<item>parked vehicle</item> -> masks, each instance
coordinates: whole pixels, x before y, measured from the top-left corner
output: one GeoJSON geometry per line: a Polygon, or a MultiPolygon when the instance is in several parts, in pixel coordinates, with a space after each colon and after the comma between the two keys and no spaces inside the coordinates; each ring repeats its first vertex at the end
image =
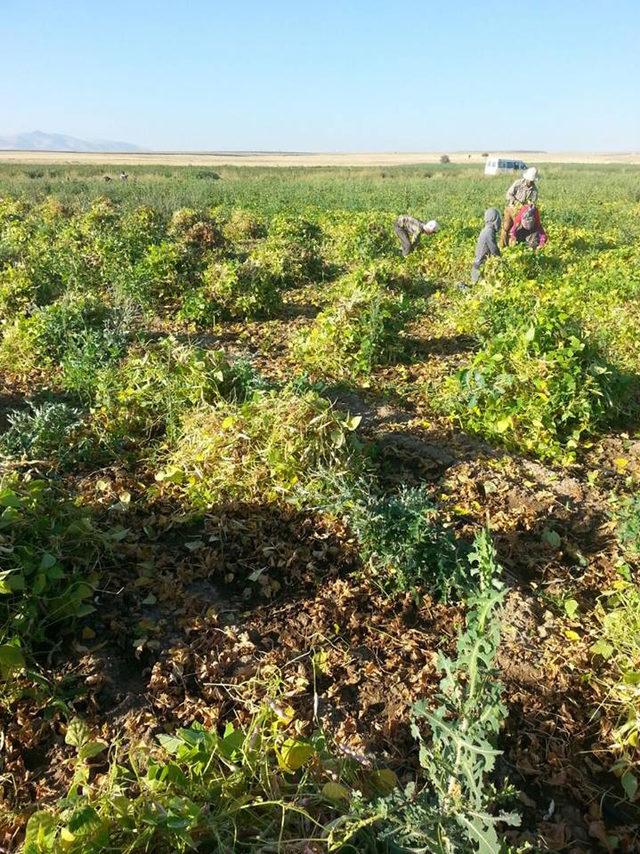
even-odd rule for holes
{"type": "Polygon", "coordinates": [[[521,160],[511,159],[494,156],[490,156],[486,161],[484,174],[489,176],[494,175],[508,173],[512,173],[525,170],[527,168],[527,164],[521,160]]]}

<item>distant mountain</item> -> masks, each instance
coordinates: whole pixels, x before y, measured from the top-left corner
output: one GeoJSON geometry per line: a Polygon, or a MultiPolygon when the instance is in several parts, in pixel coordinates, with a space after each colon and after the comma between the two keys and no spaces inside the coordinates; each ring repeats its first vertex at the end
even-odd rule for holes
{"type": "Polygon", "coordinates": [[[105,140],[84,140],[67,135],[52,133],[44,133],[40,131],[34,131],[8,136],[0,136],[0,150],[47,151],[78,152],[140,152],[145,150],[135,145],[127,142],[105,140]]]}

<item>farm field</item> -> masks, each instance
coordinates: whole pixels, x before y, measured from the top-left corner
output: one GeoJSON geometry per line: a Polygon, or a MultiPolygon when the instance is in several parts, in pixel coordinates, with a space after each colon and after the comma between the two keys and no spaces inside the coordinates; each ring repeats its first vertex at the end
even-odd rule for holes
{"type": "MultiPolygon", "coordinates": [[[[319,167],[350,168],[415,166],[421,164],[438,164],[444,152],[263,152],[241,151],[215,152],[158,152],[118,153],[0,150],[0,164],[61,165],[89,165],[107,167],[142,165],[194,166],[291,167],[319,167]]],[[[640,152],[526,152],[510,151],[505,156],[526,161],[549,164],[583,164],[600,165],[617,164],[640,165],[640,152]]],[[[447,155],[454,164],[484,164],[487,152],[473,151],[454,151],[447,155]]]]}
{"type": "Polygon", "coordinates": [[[510,176],[485,179],[476,164],[350,167],[128,166],[129,181],[104,181],[107,164],[4,163],[0,165],[0,850],[29,852],[176,851],[389,852],[640,851],[640,593],[636,582],[640,561],[640,166],[547,164],[542,171],[539,206],[550,241],[539,254],[517,246],[487,264],[481,282],[465,290],[485,207],[502,207],[510,176]],[[396,215],[407,212],[442,225],[403,260],[392,228],[396,215]]]}

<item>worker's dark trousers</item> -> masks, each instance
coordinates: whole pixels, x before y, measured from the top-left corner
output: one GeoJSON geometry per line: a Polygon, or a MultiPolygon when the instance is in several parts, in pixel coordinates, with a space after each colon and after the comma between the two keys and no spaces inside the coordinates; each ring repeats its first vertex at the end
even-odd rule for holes
{"type": "Polygon", "coordinates": [[[471,282],[474,284],[478,282],[480,278],[481,274],[481,269],[484,263],[485,259],[475,259],[472,267],[471,276],[471,282]]]}
{"type": "Polygon", "coordinates": [[[394,226],[395,232],[400,240],[402,248],[402,254],[406,257],[415,247],[417,240],[412,244],[408,234],[401,226],[396,223],[394,226]]]}

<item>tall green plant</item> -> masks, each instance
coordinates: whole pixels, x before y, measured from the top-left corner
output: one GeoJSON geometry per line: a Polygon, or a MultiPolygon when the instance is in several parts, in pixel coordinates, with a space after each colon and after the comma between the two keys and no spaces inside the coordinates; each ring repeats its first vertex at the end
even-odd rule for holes
{"type": "Polygon", "coordinates": [[[501,796],[488,779],[499,753],[495,746],[495,738],[506,716],[506,709],[501,699],[502,686],[497,677],[495,659],[500,639],[499,613],[505,596],[495,552],[488,534],[485,530],[477,538],[469,560],[469,581],[476,589],[468,601],[466,628],[459,636],[456,659],[441,655],[438,663],[444,674],[434,709],[421,700],[413,706],[412,732],[417,741],[423,776],[418,783],[412,782],[403,791],[397,790],[376,804],[377,816],[381,823],[378,836],[396,852],[432,852],[436,854],[459,854],[465,852],[495,854],[508,850],[498,837],[498,823],[517,824],[520,818],[513,813],[495,812],[494,806],[501,796]],[[427,740],[423,731],[424,723],[430,728],[431,738],[427,740]]]}

